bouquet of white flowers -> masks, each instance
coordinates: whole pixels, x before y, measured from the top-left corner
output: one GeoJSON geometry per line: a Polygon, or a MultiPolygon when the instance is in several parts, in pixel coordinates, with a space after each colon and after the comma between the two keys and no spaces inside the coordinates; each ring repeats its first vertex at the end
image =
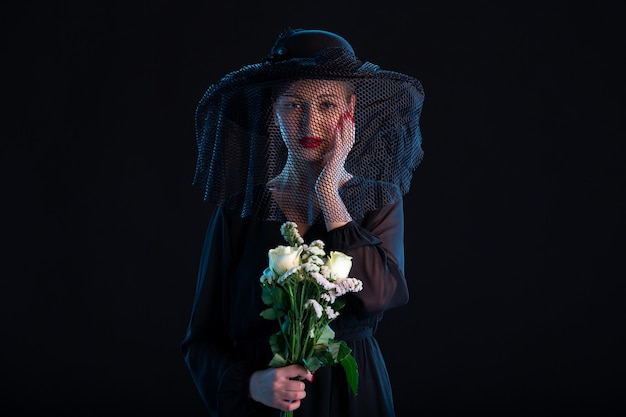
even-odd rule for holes
{"type": "Polygon", "coordinates": [[[350,292],[362,291],[362,282],[355,278],[348,277],[352,264],[352,258],[341,252],[333,251],[327,257],[324,248],[324,242],[318,239],[307,245],[299,234],[295,222],[285,222],[281,227],[281,232],[289,246],[280,245],[268,251],[269,266],[265,269],[261,278],[263,302],[270,307],[260,313],[265,319],[278,321],[280,331],[270,336],[270,344],[274,356],[268,366],[280,367],[292,364],[300,364],[312,372],[323,366],[341,364],[345,371],[348,383],[354,395],[357,395],[358,379],[358,371],[356,362],[345,342],[334,339],[335,333],[328,324],[339,316],[339,311],[345,304],[345,300],[339,297],[350,292]]]}

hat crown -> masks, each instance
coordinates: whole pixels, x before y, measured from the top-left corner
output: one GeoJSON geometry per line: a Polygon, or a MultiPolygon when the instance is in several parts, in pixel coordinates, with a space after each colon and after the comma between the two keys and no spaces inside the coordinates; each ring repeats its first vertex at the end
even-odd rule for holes
{"type": "Polygon", "coordinates": [[[321,51],[330,48],[339,48],[348,51],[350,55],[354,55],[354,51],[349,42],[342,37],[331,32],[320,30],[290,29],[279,35],[272,48],[269,57],[273,62],[288,60],[294,58],[313,58],[321,51]]]}

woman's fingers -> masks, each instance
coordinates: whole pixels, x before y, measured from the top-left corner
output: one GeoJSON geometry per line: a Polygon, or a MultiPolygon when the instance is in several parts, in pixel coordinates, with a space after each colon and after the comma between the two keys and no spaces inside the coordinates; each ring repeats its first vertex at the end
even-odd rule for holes
{"type": "Polygon", "coordinates": [[[301,365],[290,365],[286,367],[276,368],[271,368],[253,373],[250,382],[250,395],[253,399],[271,407],[287,411],[296,410],[300,405],[300,401],[306,397],[306,393],[304,380],[313,381],[313,375],[301,365]]]}
{"type": "Polygon", "coordinates": [[[312,382],[313,378],[312,374],[302,366],[298,365],[292,365],[277,369],[278,388],[277,393],[280,399],[281,405],[281,409],[288,411],[297,409],[300,405],[300,401],[306,397],[306,387],[303,381],[306,380],[312,382]]]}
{"type": "Polygon", "coordinates": [[[308,380],[312,382],[312,377],[313,379],[312,373],[302,366],[293,364],[295,365],[290,365],[285,367],[277,368],[277,375],[282,378],[285,378],[289,380],[293,380],[304,379],[308,380]]]}
{"type": "Polygon", "coordinates": [[[329,152],[328,157],[328,165],[331,165],[331,171],[337,170],[337,169],[342,167],[348,154],[354,145],[355,133],[355,124],[353,116],[348,111],[340,117],[338,122],[333,146],[329,152]]]}

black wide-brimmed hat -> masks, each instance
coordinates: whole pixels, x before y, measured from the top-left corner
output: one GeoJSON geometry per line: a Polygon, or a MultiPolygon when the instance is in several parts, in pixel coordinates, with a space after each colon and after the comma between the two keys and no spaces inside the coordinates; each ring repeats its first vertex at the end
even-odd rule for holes
{"type": "Polygon", "coordinates": [[[262,186],[280,173],[285,162],[287,150],[271,129],[272,94],[278,84],[305,79],[318,79],[346,81],[353,85],[356,96],[354,115],[356,133],[354,145],[345,162],[346,169],[364,184],[385,185],[386,192],[367,191],[362,193],[355,189],[341,196],[354,219],[362,217],[366,211],[380,208],[409,191],[413,172],[423,158],[422,141],[419,123],[424,97],[422,85],[416,78],[397,72],[385,70],[372,63],[358,59],[350,43],[339,35],[322,30],[288,29],[277,37],[268,55],[259,63],[248,65],[228,74],[207,89],[196,109],[196,135],[198,154],[194,183],[204,189],[204,199],[236,211],[243,217],[254,216],[265,219],[283,221],[280,211],[269,203],[270,197],[262,186]]]}

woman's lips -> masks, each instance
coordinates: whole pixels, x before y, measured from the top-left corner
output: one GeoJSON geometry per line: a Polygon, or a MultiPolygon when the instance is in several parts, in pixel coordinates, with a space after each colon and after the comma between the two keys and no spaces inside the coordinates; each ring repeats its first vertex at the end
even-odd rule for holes
{"type": "Polygon", "coordinates": [[[322,139],[317,137],[312,137],[306,136],[308,137],[304,137],[300,138],[299,142],[303,148],[313,148],[317,147],[322,144],[322,139]]]}

